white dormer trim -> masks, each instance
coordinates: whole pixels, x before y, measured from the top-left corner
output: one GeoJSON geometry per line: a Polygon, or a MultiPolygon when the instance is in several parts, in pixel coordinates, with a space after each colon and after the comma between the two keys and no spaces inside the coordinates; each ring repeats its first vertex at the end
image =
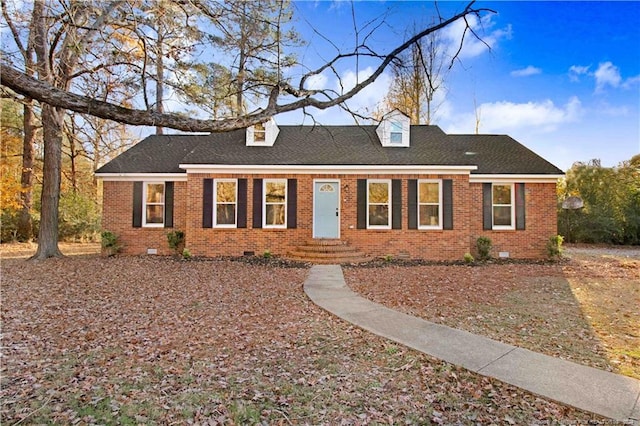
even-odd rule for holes
{"type": "Polygon", "coordinates": [[[398,110],[396,109],[385,115],[376,129],[376,132],[380,140],[383,147],[410,147],[410,118],[398,110]],[[397,141],[397,136],[392,137],[392,133],[397,129],[401,129],[401,140],[397,141]]]}
{"type": "Polygon", "coordinates": [[[265,136],[264,141],[255,141],[255,126],[248,127],[246,130],[246,146],[265,146],[269,147],[273,146],[277,137],[279,133],[279,129],[274,119],[270,118],[267,122],[262,123],[264,127],[265,131],[265,136]]]}

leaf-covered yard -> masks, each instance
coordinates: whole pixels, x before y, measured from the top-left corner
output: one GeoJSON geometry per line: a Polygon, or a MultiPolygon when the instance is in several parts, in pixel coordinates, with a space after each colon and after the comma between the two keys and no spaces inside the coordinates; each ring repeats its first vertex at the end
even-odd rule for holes
{"type": "MultiPolygon", "coordinates": [[[[162,257],[126,257],[104,258],[93,255],[34,262],[17,259],[2,260],[2,424],[56,423],[61,424],[186,424],[240,424],[264,422],[275,424],[478,424],[587,423],[600,418],[538,397],[514,387],[460,369],[359,330],[325,312],[308,300],[302,289],[307,269],[214,260],[184,262],[162,257]]],[[[393,272],[396,268],[348,269],[351,282],[355,273],[365,274],[367,280],[393,272]]],[[[401,270],[409,278],[416,267],[401,270]]],[[[396,269],[393,282],[403,282],[396,269]]],[[[486,267],[470,268],[479,274],[486,267]]]]}
{"type": "Polygon", "coordinates": [[[379,268],[373,273],[363,268],[349,268],[344,272],[347,283],[356,291],[370,299],[395,309],[435,322],[487,336],[500,341],[598,368],[640,378],[640,249],[590,249],[573,248],[568,250],[568,258],[559,263],[502,263],[477,266],[442,266],[438,265],[406,267],[390,265],[385,268],[379,268]]]}

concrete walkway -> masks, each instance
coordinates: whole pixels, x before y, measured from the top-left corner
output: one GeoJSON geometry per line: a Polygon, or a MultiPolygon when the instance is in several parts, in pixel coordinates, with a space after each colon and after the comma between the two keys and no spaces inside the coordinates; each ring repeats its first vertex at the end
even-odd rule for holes
{"type": "Polygon", "coordinates": [[[395,311],[361,297],[346,286],[341,267],[337,265],[318,265],[312,267],[304,285],[305,292],[314,303],[343,319],[373,333],[407,346],[432,356],[486,376],[492,377],[553,400],[633,425],[640,425],[640,380],[569,362],[506,344],[464,331],[433,323],[395,311]]]}

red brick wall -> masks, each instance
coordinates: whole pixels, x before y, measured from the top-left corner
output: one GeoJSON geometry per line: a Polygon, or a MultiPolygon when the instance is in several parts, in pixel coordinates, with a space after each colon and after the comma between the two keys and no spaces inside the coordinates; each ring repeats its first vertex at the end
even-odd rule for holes
{"type": "Polygon", "coordinates": [[[387,175],[373,176],[362,175],[345,177],[342,181],[343,193],[341,233],[342,238],[368,255],[379,256],[391,255],[395,258],[407,253],[410,258],[437,260],[446,260],[461,259],[468,250],[468,209],[466,209],[468,194],[468,177],[463,175],[387,175]],[[409,179],[453,179],[453,203],[454,207],[453,230],[424,230],[408,229],[408,213],[407,188],[409,179]],[[357,229],[357,198],[356,185],[357,179],[366,179],[368,178],[391,179],[402,179],[402,229],[376,230],[357,229]],[[345,193],[344,188],[345,184],[349,186],[349,190],[345,193]]]}
{"type": "Polygon", "coordinates": [[[103,187],[103,211],[102,228],[115,233],[119,238],[122,248],[122,254],[146,254],[148,249],[156,249],[159,255],[168,255],[173,253],[169,247],[166,234],[175,230],[184,230],[186,226],[186,204],[187,182],[174,182],[174,228],[149,228],[145,227],[135,228],[132,225],[133,197],[133,182],[123,182],[105,181],[103,187]]]}
{"type": "MultiPolygon", "coordinates": [[[[252,229],[253,175],[220,175],[192,174],[187,182],[175,182],[174,228],[186,231],[186,245],[194,256],[241,256],[247,250],[259,255],[268,250],[275,255],[285,255],[296,246],[303,244],[312,238],[313,179],[341,179],[341,239],[371,256],[379,256],[408,254],[412,258],[436,260],[461,260],[466,252],[475,253],[475,242],[478,236],[487,236],[493,240],[495,257],[501,251],[508,251],[513,258],[538,258],[546,256],[545,245],[549,237],[556,234],[556,201],[555,184],[526,184],[526,231],[483,231],[482,226],[482,184],[469,182],[467,175],[330,175],[265,175],[260,178],[297,179],[297,229],[252,229]],[[454,230],[408,230],[407,179],[448,179],[453,179],[454,230]],[[357,229],[357,180],[367,178],[402,179],[402,230],[371,230],[357,229]],[[202,204],[203,178],[247,178],[247,229],[202,228],[202,204]]],[[[159,254],[170,254],[165,234],[172,229],[131,227],[133,182],[104,182],[103,228],[119,235],[124,245],[124,254],[145,254],[148,248],[156,248],[159,254]]]]}
{"type": "Polygon", "coordinates": [[[483,236],[490,238],[493,245],[492,256],[497,258],[500,252],[509,252],[509,257],[526,259],[541,258],[546,257],[546,244],[550,236],[557,235],[557,215],[556,206],[557,202],[556,185],[549,183],[525,183],[526,230],[483,230],[482,211],[482,183],[471,183],[470,187],[471,191],[471,210],[479,213],[471,216],[471,233],[470,242],[471,252],[476,256],[476,241],[478,237],[483,236]]]}

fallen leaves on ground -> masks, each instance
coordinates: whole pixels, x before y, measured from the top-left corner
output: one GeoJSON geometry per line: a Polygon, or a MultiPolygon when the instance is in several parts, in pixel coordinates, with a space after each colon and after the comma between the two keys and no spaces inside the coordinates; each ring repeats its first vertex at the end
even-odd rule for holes
{"type": "Polygon", "coordinates": [[[333,317],[310,302],[301,287],[309,270],[215,260],[185,262],[161,257],[104,257],[92,256],[35,261],[3,260],[2,265],[2,424],[318,424],[587,424],[602,418],[540,398],[515,387],[461,369],[377,337],[333,317]]]}
{"type": "Polygon", "coordinates": [[[624,250],[610,250],[595,254],[577,254],[560,263],[519,263],[501,262],[477,266],[461,265],[439,265],[405,266],[400,264],[377,268],[346,268],[345,273],[346,282],[357,292],[374,301],[430,321],[473,332],[510,344],[602,369],[640,378],[640,334],[640,313],[637,308],[640,304],[640,258],[635,255],[627,257],[624,250]]]}

